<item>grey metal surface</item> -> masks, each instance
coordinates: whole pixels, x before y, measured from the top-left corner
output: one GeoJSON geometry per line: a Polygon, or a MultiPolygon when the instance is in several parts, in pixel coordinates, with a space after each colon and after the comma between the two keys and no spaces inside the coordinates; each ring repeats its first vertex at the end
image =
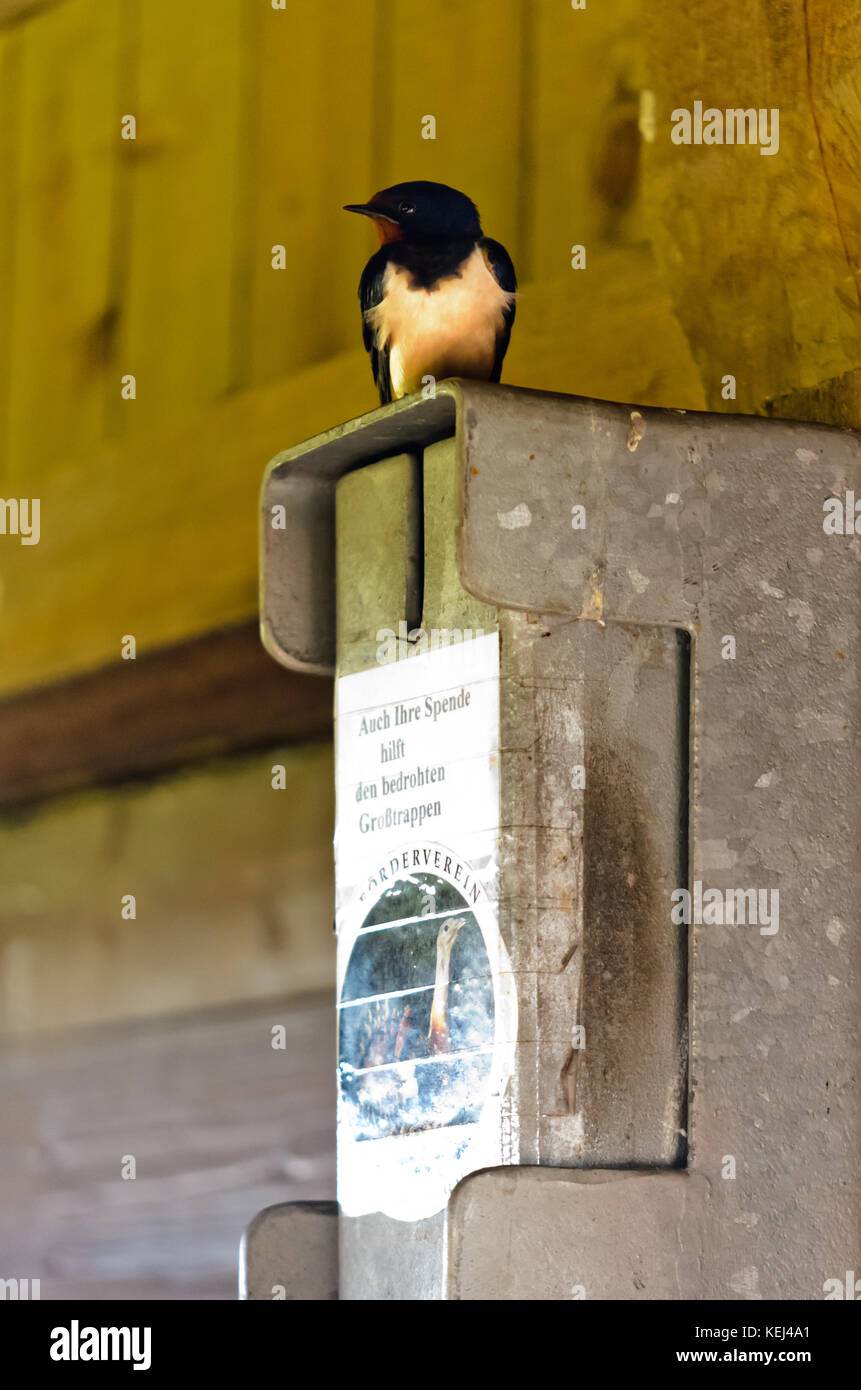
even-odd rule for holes
{"type": "MultiPolygon", "coordinates": [[[[669,628],[575,622],[477,606],[458,582],[455,542],[460,502],[456,441],[446,439],[424,450],[425,572],[422,626],[500,630],[500,764],[498,921],[516,987],[519,1027],[505,1122],[512,1129],[511,1162],[560,1165],[674,1165],[685,1160],[687,1120],[687,930],[671,923],[667,907],[672,889],[686,877],[690,647],[686,635],[669,628]],[[573,1041],[575,1025],[585,1029],[585,1047],[573,1041]],[[582,766],[586,785],[572,774],[582,766]]],[[[374,629],[404,601],[402,523],[407,511],[403,455],[352,474],[339,489],[339,674],[374,664],[374,629]],[[379,536],[383,497],[391,504],[385,515],[385,538],[379,536]],[[375,582],[360,575],[366,558],[375,582]]],[[[438,1217],[411,1225],[377,1213],[341,1221],[341,1297],[431,1299],[445,1296],[446,1221],[438,1217]]]]}
{"type": "MultiPolygon", "coordinates": [[[[689,643],[676,629],[573,622],[478,607],[459,585],[454,546],[459,503],[456,443],[448,439],[424,450],[426,544],[423,627],[477,627],[500,632],[500,765],[498,921],[516,987],[519,1026],[505,1122],[512,1130],[511,1162],[562,1165],[675,1165],[685,1159],[687,1118],[687,930],[671,923],[667,906],[672,889],[686,877],[689,643]],[[585,1047],[573,1041],[575,1025],[585,1029],[585,1047]]],[[[376,624],[404,601],[402,515],[406,512],[401,455],[350,476],[339,533],[339,672],[372,664],[376,624]],[[380,515],[380,497],[401,502],[387,513],[385,550],[376,531],[365,543],[368,521],[380,515]],[[360,579],[364,603],[355,604],[357,564],[366,553],[375,584],[360,579]]],[[[435,1299],[445,1296],[446,1221],[439,1216],[412,1225],[378,1213],[341,1220],[341,1297],[353,1299],[435,1299]]]]}
{"type": "MultiPolygon", "coordinates": [[[[652,1297],[817,1298],[825,1280],[856,1267],[858,1103],[851,1082],[858,1049],[858,634],[861,629],[861,538],[823,533],[823,500],[861,490],[861,446],[855,433],[789,422],[647,410],[469,383],[445,383],[434,402],[400,403],[282,455],[270,468],[263,507],[307,482],[319,462],[326,480],[390,453],[424,451],[426,466],[452,455],[455,483],[435,505],[452,523],[430,529],[451,550],[436,597],[427,590],[425,623],[456,620],[463,590],[488,604],[502,638],[501,926],[520,975],[521,1054],[512,1094],[520,1122],[520,1162],[606,1170],[586,1184],[581,1173],[499,1171],[466,1180],[450,1207],[448,1297],[511,1297],[520,1275],[493,1261],[493,1250],[515,1248],[536,1270],[604,1239],[607,1252],[587,1262],[593,1297],[641,1296],[627,1253],[634,1249],[652,1297]],[[670,892],[699,883],[720,893],[779,891],[780,929],[725,922],[670,925],[670,892]],[[605,1182],[611,1168],[686,1162],[687,1170],[605,1182]],[[587,1048],[580,1059],[562,1055],[571,1025],[587,1019],[587,1048]],[[587,765],[586,789],[571,788],[570,766],[587,765]],[[537,1202],[533,1237],[519,1201],[537,1202]],[[684,1026],[689,1027],[689,1088],[685,1086],[684,1026]],[[573,527],[574,507],[585,508],[585,528],[573,527]],[[429,447],[454,427],[454,443],[429,447]]],[[[329,665],[332,647],[331,603],[314,600],[311,563],[330,564],[329,516],[291,547],[267,537],[263,597],[266,643],[287,663],[329,665]]],[[[389,1239],[396,1268],[409,1270],[410,1234],[377,1231],[365,1251],[352,1242],[348,1296],[358,1296],[363,1268],[384,1271],[389,1239]]],[[[564,1297],[550,1272],[535,1275],[543,1297],[564,1297]]],[[[310,509],[305,498],[295,516],[299,534],[310,509]]]]}
{"type": "Polygon", "coordinates": [[[447,1298],[454,1300],[724,1300],[741,1301],[822,1300],[827,1278],[845,1279],[843,1258],[851,1270],[855,1229],[847,1229],[844,1243],[832,1262],[823,1261],[823,1246],[808,1232],[808,1258],[796,1268],[757,1226],[757,1204],[750,1205],[729,1181],[713,1181],[698,1169],[672,1172],[586,1171],[540,1168],[491,1169],[465,1178],[449,1203],[447,1298]],[[517,1259],[499,1259],[501,1250],[517,1251],[517,1259]]]}
{"type": "Polygon", "coordinates": [[[688,681],[689,649],[674,630],[573,623],[550,618],[535,623],[521,614],[501,611],[502,682],[499,924],[518,983],[521,1044],[511,1092],[518,1126],[520,1161],[567,1166],[674,1165],[685,1160],[687,1127],[687,930],[669,919],[670,893],[687,875],[688,681]],[[578,788],[572,772],[583,766],[586,786],[578,788]],[[574,1024],[585,1030],[575,1046],[574,1024]]]}
{"type": "Polygon", "coordinates": [[[708,1182],[687,1172],[646,1173],[615,1170],[585,1171],[542,1168],[490,1169],[464,1179],[450,1199],[447,1298],[454,1300],[645,1300],[689,1298],[701,1283],[698,1269],[703,1253],[702,1213],[708,1200],[708,1182]],[[500,1259],[501,1251],[516,1252],[516,1258],[500,1259]]]}
{"type": "Polygon", "coordinates": [[[425,400],[406,399],[343,424],[276,456],[266,468],[260,494],[260,619],[262,643],[275,659],[291,668],[312,673],[333,673],[335,666],[335,486],[339,478],[356,467],[403,452],[414,452],[454,431],[456,407],[459,399],[453,386],[441,385],[436,396],[425,400]],[[284,506],[285,529],[272,528],[272,507],[284,506]]]}
{"type": "Polygon", "coordinates": [[[858,1103],[852,1080],[858,1053],[858,840],[861,804],[857,791],[858,654],[861,613],[860,538],[823,533],[823,500],[861,490],[861,448],[857,434],[793,423],[641,412],[637,422],[626,407],[580,402],[521,400],[510,394],[492,410],[468,412],[461,459],[466,502],[461,557],[464,585],[487,601],[542,607],[607,622],[673,623],[690,631],[693,651],[690,881],[723,892],[752,888],[780,891],[780,930],[764,935],[758,925],[691,925],[691,1170],[708,1178],[716,1195],[706,1243],[715,1260],[714,1289],[732,1297],[732,1269],[744,1268],[753,1288],[768,1283],[775,1297],[808,1297],[827,1277],[854,1267],[858,1204],[853,1159],[858,1150],[858,1103]],[[570,530],[570,500],[586,505],[586,532],[570,530]],[[529,526],[499,525],[519,507],[529,526]],[[736,638],[735,658],[721,655],[728,636],[736,638]],[[737,1176],[721,1178],[732,1158],[737,1176]]]}
{"type": "Polygon", "coordinates": [[[461,587],[457,550],[463,468],[458,439],[435,444],[424,452],[426,539],[424,625],[498,628],[500,636],[500,745],[499,923],[518,982],[521,1045],[512,1089],[521,1162],[675,1164],[685,1153],[687,1036],[687,935],[665,912],[669,893],[687,875],[687,843],[690,646],[686,635],[668,627],[607,626],[478,605],[461,587]],[[574,1024],[585,1029],[585,1048],[572,1046],[574,1024]]]}
{"type": "Polygon", "coordinates": [[[257,1214],[243,1235],[240,1247],[240,1298],[252,1301],[312,1301],[338,1299],[338,1208],[334,1201],[298,1201],[267,1207],[257,1214]]]}
{"type": "Polygon", "coordinates": [[[460,563],[463,586],[487,603],[531,611],[614,621],[672,624],[699,631],[707,618],[760,609],[769,614],[780,611],[762,584],[780,568],[837,603],[856,601],[858,543],[852,537],[824,537],[822,499],[857,485],[861,456],[861,434],[797,422],[632,407],[551,394],[463,383],[462,432],[459,437],[463,499],[460,563]],[[586,529],[572,529],[572,506],[585,506],[586,529]],[[809,560],[806,551],[827,541],[834,552],[809,560]]]}

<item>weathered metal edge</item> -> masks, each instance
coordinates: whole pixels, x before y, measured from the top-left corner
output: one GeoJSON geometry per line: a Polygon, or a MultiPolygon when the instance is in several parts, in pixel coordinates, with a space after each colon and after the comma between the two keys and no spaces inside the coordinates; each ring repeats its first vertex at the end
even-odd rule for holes
{"type": "Polygon", "coordinates": [[[330,676],[335,668],[333,613],[313,614],[314,634],[307,630],[301,651],[296,642],[285,642],[278,635],[268,597],[276,584],[274,550],[270,549],[271,527],[267,524],[274,495],[303,494],[303,515],[316,508],[318,516],[313,557],[309,552],[309,539],[300,523],[295,529],[293,555],[304,555],[306,575],[314,568],[327,571],[334,582],[334,490],[338,479],[356,467],[405,451],[419,449],[455,432],[459,401],[459,383],[440,383],[433,397],[409,397],[339,425],[276,455],[265,468],[259,498],[259,565],[260,633],[263,646],[273,658],[289,669],[330,676]],[[319,521],[319,514],[328,511],[329,521],[319,521]]]}
{"type": "MultiPolygon", "coordinates": [[[[334,673],[334,490],[338,479],[355,468],[401,452],[415,452],[453,434],[457,441],[461,493],[460,522],[456,541],[458,573],[464,589],[479,600],[499,608],[532,609],[503,584],[493,582],[465,541],[474,488],[469,465],[472,433],[471,408],[492,402],[534,401],[558,402],[607,419],[627,431],[634,419],[689,430],[724,429],[733,421],[769,438],[778,424],[785,424],[808,440],[848,435],[861,447],[861,432],[820,424],[742,415],[633,406],[572,395],[452,379],[438,384],[433,397],[409,397],[336,426],[274,456],[264,472],[259,505],[260,636],[267,653],[289,669],[326,676],[334,673]],[[316,580],[317,604],[299,620],[302,635],[280,636],[273,615],[285,609],[283,573],[279,593],[278,564],[267,517],[276,494],[281,501],[291,499],[290,542],[283,535],[277,544],[281,554],[289,552],[294,573],[304,579],[304,594],[294,593],[290,607],[301,608],[316,580]]],[[[667,619],[694,632],[697,625],[678,612],[667,619]]],[[[547,612],[573,613],[569,604],[541,609],[547,612]]],[[[616,621],[612,612],[604,612],[605,621],[616,621]]],[[[637,621],[627,614],[618,621],[637,621]]]]}
{"type": "MultiPolygon", "coordinates": [[[[620,459],[631,458],[633,472],[638,443],[645,438],[649,449],[663,436],[676,450],[687,435],[699,443],[738,429],[740,446],[753,438],[773,446],[776,430],[791,438],[794,445],[810,444],[826,454],[829,442],[838,439],[855,447],[856,458],[844,466],[857,470],[859,490],[861,486],[861,431],[812,422],[749,415],[635,406],[596,399],[466,382],[458,413],[457,447],[460,484],[460,518],[456,543],[458,574],[464,590],[494,608],[580,618],[598,618],[605,623],[672,625],[695,635],[699,627],[696,613],[679,609],[661,613],[613,612],[613,605],[578,607],[577,595],[524,596],[510,561],[510,541],[503,559],[497,553],[501,546],[485,527],[476,533],[476,518],[488,522],[487,470],[474,465],[487,462],[487,446],[475,438],[482,423],[482,411],[473,416],[469,405],[490,390],[501,393],[501,404],[533,404],[536,397],[545,397],[548,403],[562,403],[571,413],[571,423],[588,422],[593,437],[599,425],[616,438],[620,459]]],[[[607,462],[593,457],[594,473],[578,474],[590,484],[586,496],[593,514],[606,511],[607,462]]],[[[696,484],[703,467],[690,460],[684,465],[692,484],[696,484]]],[[[600,559],[601,573],[613,574],[614,561],[605,553],[600,559]]],[[[532,501],[529,480],[525,478],[522,497],[532,501]]],[[[501,472],[507,483],[513,474],[510,465],[501,472]]]]}

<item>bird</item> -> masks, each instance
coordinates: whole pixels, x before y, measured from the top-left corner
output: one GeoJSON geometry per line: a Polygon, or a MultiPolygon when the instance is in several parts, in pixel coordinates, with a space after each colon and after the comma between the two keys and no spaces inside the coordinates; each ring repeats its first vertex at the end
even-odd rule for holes
{"type": "Polygon", "coordinates": [[[445,184],[419,180],[400,183],[375,193],[367,203],[344,205],[344,210],[373,219],[381,245],[365,266],[359,286],[363,336],[382,406],[420,389],[432,380],[455,376],[498,383],[515,316],[517,283],[514,266],[504,245],[484,236],[477,207],[467,195],[445,184]]]}
{"type": "Polygon", "coordinates": [[[436,946],[436,968],[428,1034],[429,1054],[434,1055],[451,1052],[448,1002],[451,952],[458,934],[467,921],[464,917],[444,920],[438,932],[436,946]]]}

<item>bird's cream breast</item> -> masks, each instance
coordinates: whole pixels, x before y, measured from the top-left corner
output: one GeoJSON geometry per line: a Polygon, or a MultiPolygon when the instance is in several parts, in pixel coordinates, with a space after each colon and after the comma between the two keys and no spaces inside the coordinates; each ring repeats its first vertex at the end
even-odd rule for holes
{"type": "Polygon", "coordinates": [[[439,378],[458,376],[487,379],[494,364],[497,337],[504,324],[504,310],[514,301],[514,295],[502,289],[489,269],[478,246],[461,268],[461,274],[443,279],[432,291],[413,287],[410,271],[391,263],[387,271],[381,303],[366,313],[366,319],[375,332],[379,346],[389,345],[389,363],[393,394],[396,398],[420,388],[424,375],[439,378]]]}

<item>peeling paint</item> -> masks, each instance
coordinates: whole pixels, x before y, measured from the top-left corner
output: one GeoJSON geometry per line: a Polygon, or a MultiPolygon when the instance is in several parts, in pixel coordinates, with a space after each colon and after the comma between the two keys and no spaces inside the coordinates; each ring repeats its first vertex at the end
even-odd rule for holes
{"type": "Polygon", "coordinates": [[[507,530],[519,529],[531,525],[532,517],[529,507],[524,503],[520,503],[508,512],[497,512],[497,517],[500,527],[507,530]]]}
{"type": "Polygon", "coordinates": [[[787,612],[789,616],[797,619],[797,626],[804,637],[809,636],[815,626],[816,621],[811,605],[804,600],[796,599],[791,599],[787,605],[787,612]]]}
{"type": "Polygon", "coordinates": [[[630,416],[631,422],[631,426],[627,441],[627,450],[632,453],[635,452],[645,433],[646,425],[642,415],[639,411],[632,411],[630,416]]]}
{"type": "Polygon", "coordinates": [[[842,938],[846,930],[845,925],[836,917],[832,917],[829,921],[825,929],[826,935],[828,939],[834,947],[839,947],[842,938]]]}
{"type": "Polygon", "coordinates": [[[726,840],[721,839],[717,840],[702,840],[700,847],[700,856],[703,867],[713,871],[731,868],[736,865],[738,858],[737,852],[729,848],[726,840]]]}
{"type": "Polygon", "coordinates": [[[759,587],[761,592],[770,597],[780,598],[781,599],[785,597],[785,592],[773,586],[766,580],[759,580],[759,587]]]}
{"type": "Polygon", "coordinates": [[[638,594],[643,594],[650,583],[650,579],[641,574],[637,568],[633,567],[628,570],[629,578],[633,587],[638,594]]]}
{"type": "Polygon", "coordinates": [[[596,585],[597,575],[592,575],[592,587],[590,596],[585,602],[579,616],[584,620],[594,620],[603,625],[604,592],[596,585]]]}

